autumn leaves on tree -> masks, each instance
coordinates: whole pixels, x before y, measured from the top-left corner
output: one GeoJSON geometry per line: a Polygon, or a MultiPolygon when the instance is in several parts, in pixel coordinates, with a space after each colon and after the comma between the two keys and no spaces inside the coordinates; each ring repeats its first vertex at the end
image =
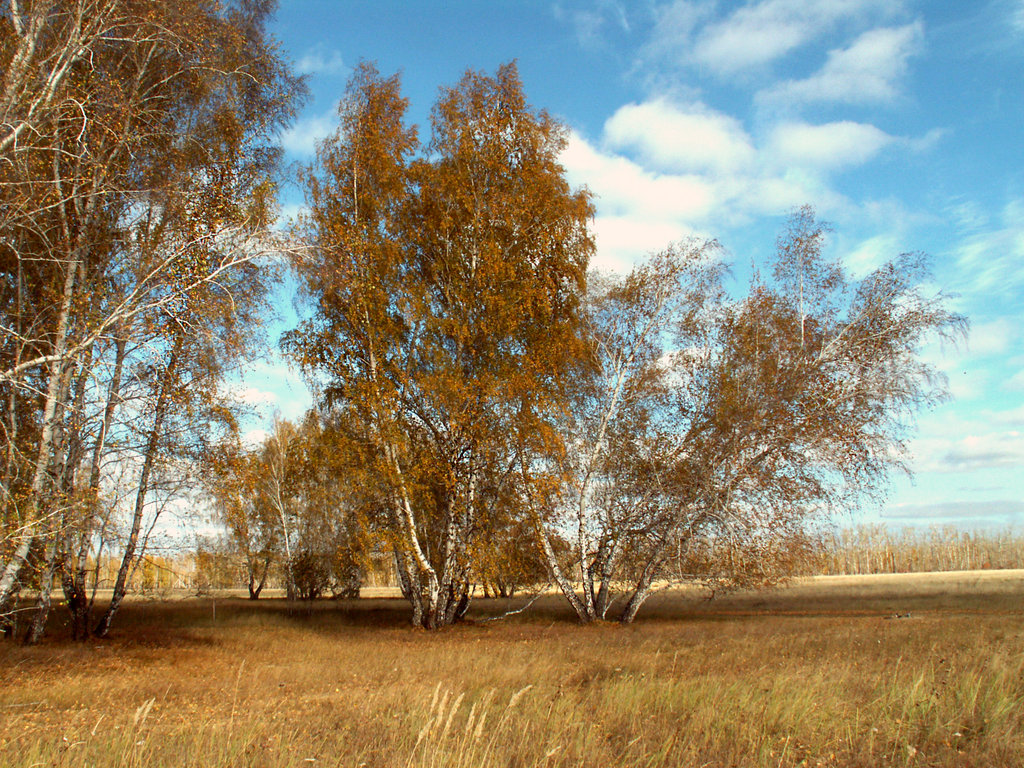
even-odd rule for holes
{"type": "Polygon", "coordinates": [[[471,72],[438,99],[426,147],[403,121],[406,106],[397,77],[385,78],[363,64],[340,107],[341,128],[320,146],[317,165],[306,174],[309,212],[300,229],[307,247],[295,260],[315,316],[285,340],[290,353],[324,381],[323,413],[336,427],[337,449],[352,456],[353,482],[375,490],[367,518],[381,545],[391,551],[416,624],[433,628],[459,619],[491,563],[539,561],[583,622],[604,619],[618,598],[620,621],[631,621],[655,584],[694,580],[725,586],[768,583],[783,577],[800,558],[803,533],[823,512],[879,491],[889,468],[899,465],[907,414],[943,395],[942,385],[916,355],[929,334],[956,333],[963,321],[921,290],[924,262],[905,256],[856,283],[821,255],[825,233],[808,208],[796,212],[780,242],[770,281],[755,278],[746,296],[733,298],[723,289],[724,266],[714,243],[694,241],[670,246],[622,276],[585,275],[593,245],[588,226],[592,211],[587,191],[569,189],[558,161],[566,131],[547,114],[527,107],[514,65],[501,68],[493,78],[471,72]],[[510,528],[520,535],[494,548],[510,528]]]}
{"type": "Polygon", "coordinates": [[[287,347],[305,364],[326,374],[325,399],[336,414],[345,449],[356,453],[363,482],[378,489],[377,526],[393,551],[404,593],[412,603],[415,622],[429,628],[453,622],[466,609],[473,572],[472,556],[514,482],[518,447],[560,404],[564,381],[579,359],[578,314],[592,242],[587,227],[592,211],[588,195],[570,190],[558,161],[565,131],[547,115],[527,107],[514,66],[503,67],[493,78],[471,74],[442,95],[432,114],[432,140],[421,148],[415,130],[404,126],[405,103],[396,77],[383,79],[368,65],[361,66],[341,107],[341,128],[319,148],[319,168],[307,178],[310,212],[304,226],[310,248],[296,262],[315,307],[315,317],[287,338],[287,347]]]}
{"type": "Polygon", "coordinates": [[[3,400],[0,521],[0,616],[9,615],[22,589],[37,595],[28,639],[38,639],[48,615],[51,587],[60,580],[76,637],[107,632],[145,548],[156,512],[205,474],[208,505],[226,525],[255,599],[278,567],[292,596],[321,590],[324,563],[356,585],[367,558],[390,558],[417,625],[435,629],[460,619],[481,585],[501,593],[526,585],[557,587],[583,622],[615,617],[629,622],[656,585],[692,580],[724,586],[769,583],[785,575],[800,556],[804,532],[823,513],[879,492],[900,455],[913,413],[943,395],[942,383],[918,356],[925,339],[963,329],[942,296],[925,293],[926,260],[906,255],[856,282],[822,255],[825,231],[808,208],[794,213],[771,265],[744,290],[727,289],[723,257],[714,242],[678,242],[640,262],[627,276],[587,273],[594,250],[590,193],[570,186],[559,160],[568,139],[565,125],[527,103],[515,64],[489,75],[469,72],[434,104],[427,136],[408,124],[399,79],[359,64],[338,107],[339,129],[319,145],[316,162],[302,173],[307,211],[286,238],[271,228],[280,150],[275,139],[303,93],[263,28],[272,3],[257,1],[5,0],[0,6],[0,396],[3,400]],[[298,427],[281,422],[258,449],[243,447],[225,382],[231,363],[256,350],[275,261],[286,251],[299,278],[310,318],[284,336],[283,348],[318,387],[319,404],[298,427]],[[121,562],[112,600],[96,622],[86,574],[111,547],[121,562]]]}
{"type": "Polygon", "coordinates": [[[213,426],[230,420],[221,385],[227,365],[257,336],[269,277],[265,255],[278,249],[269,227],[273,203],[273,180],[280,154],[276,134],[291,114],[302,85],[291,76],[263,30],[271,4],[251,1],[7,0],[0,5],[0,333],[0,395],[2,399],[3,478],[0,493],[0,616],[7,615],[22,586],[36,587],[38,607],[27,639],[37,639],[45,624],[53,580],[61,579],[77,637],[90,634],[92,596],[85,593],[85,575],[104,548],[115,544],[121,564],[112,599],[94,630],[104,635],[140,560],[152,519],[196,467],[213,426]]]}

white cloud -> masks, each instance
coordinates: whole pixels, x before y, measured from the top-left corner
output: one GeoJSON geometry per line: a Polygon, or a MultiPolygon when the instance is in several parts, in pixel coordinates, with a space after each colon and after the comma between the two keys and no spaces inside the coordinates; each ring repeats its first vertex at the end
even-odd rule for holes
{"type": "Polygon", "coordinates": [[[968,347],[973,357],[1000,356],[1007,354],[1018,335],[1017,326],[1005,317],[991,322],[975,324],[970,328],[968,347]]]}
{"type": "Polygon", "coordinates": [[[962,407],[959,399],[921,417],[920,435],[910,442],[911,467],[915,473],[936,473],[944,477],[956,473],[972,473],[983,470],[996,474],[1006,473],[1016,475],[1020,467],[1024,467],[1024,407],[993,409],[962,407]]]}
{"type": "Polygon", "coordinates": [[[596,254],[590,266],[603,271],[628,272],[636,257],[663,249],[669,244],[694,234],[684,223],[668,220],[647,220],[626,216],[599,216],[595,219],[593,228],[596,242],[596,254]]]}
{"type": "Polygon", "coordinates": [[[750,165],[754,158],[754,149],[749,137],[738,120],[729,116],[709,110],[701,105],[684,109],[661,98],[639,104],[629,104],[618,109],[606,123],[604,129],[606,143],[617,150],[637,150],[643,158],[656,167],[673,171],[693,171],[732,172],[750,165]]]}
{"type": "Polygon", "coordinates": [[[996,226],[982,221],[973,221],[971,225],[972,233],[968,235],[955,247],[954,252],[962,283],[961,289],[970,294],[995,295],[1014,291],[1024,285],[1024,271],[1020,268],[1024,260],[1024,198],[1014,200],[1007,204],[1001,213],[1001,220],[996,226]]]}
{"type": "Polygon", "coordinates": [[[1017,431],[1007,431],[978,435],[968,435],[951,443],[943,453],[935,458],[941,471],[954,472],[974,471],[978,469],[996,467],[1017,467],[1024,466],[1024,435],[1017,431]]]}
{"type": "Polygon", "coordinates": [[[948,206],[944,214],[960,231],[965,232],[977,233],[987,228],[990,222],[987,212],[977,201],[969,199],[954,203],[948,206]]]}
{"type": "Polygon", "coordinates": [[[988,394],[992,377],[989,371],[975,367],[969,361],[961,369],[952,371],[948,373],[949,392],[957,402],[982,401],[988,394]]]}
{"type": "Polygon", "coordinates": [[[952,501],[896,504],[888,506],[883,514],[883,518],[901,520],[930,519],[968,519],[989,518],[993,521],[1005,523],[1015,518],[1024,518],[1024,502],[1017,500],[996,500],[992,501],[958,500],[952,501]]]}
{"type": "Polygon", "coordinates": [[[691,38],[698,26],[712,10],[711,4],[696,2],[689,0],[676,0],[656,9],[654,20],[654,32],[648,46],[649,52],[666,56],[670,58],[684,58],[691,45],[691,38]]]}
{"type": "Polygon", "coordinates": [[[599,262],[606,266],[627,263],[680,237],[748,219],[752,215],[778,215],[811,199],[822,212],[834,211],[846,205],[846,200],[827,184],[828,170],[865,161],[891,138],[874,127],[851,123],[816,126],[790,124],[759,150],[738,121],[700,105],[679,108],[663,98],[623,107],[606,123],[602,144],[596,145],[573,133],[561,158],[571,184],[586,186],[594,193],[597,212],[595,227],[599,262]]]}
{"type": "Polygon", "coordinates": [[[776,161],[823,170],[831,170],[865,164],[895,139],[873,125],[846,121],[817,125],[803,123],[786,123],[778,126],[773,130],[769,143],[769,151],[776,161]]]}
{"type": "Polygon", "coordinates": [[[265,429],[257,428],[246,431],[242,437],[242,442],[246,447],[251,448],[255,447],[261,444],[265,441],[269,434],[265,429]]]}
{"type": "MultiPolygon", "coordinates": [[[[888,148],[910,149],[913,141],[891,135],[870,124],[844,121],[816,125],[793,121],[773,126],[761,141],[756,141],[739,120],[696,101],[679,103],[663,95],[640,103],[630,103],[618,109],[605,123],[600,141],[592,142],[573,132],[561,157],[571,184],[587,186],[595,195],[598,260],[613,264],[627,263],[688,233],[718,231],[724,226],[736,226],[762,215],[778,216],[811,200],[823,216],[850,215],[851,204],[831,183],[832,174],[868,163],[888,148]]],[[[866,273],[897,253],[892,236],[862,242],[846,259],[858,275],[866,273]]],[[[864,204],[862,214],[871,215],[872,204],[864,204]]]]}
{"type": "Polygon", "coordinates": [[[854,278],[859,279],[864,277],[891,259],[900,252],[899,239],[894,235],[888,234],[875,236],[867,239],[858,244],[855,249],[843,258],[843,262],[854,278]]]}
{"type": "Polygon", "coordinates": [[[865,32],[848,47],[830,51],[826,63],[818,73],[806,79],[786,81],[758,94],[758,99],[763,101],[808,102],[821,101],[855,103],[889,102],[898,95],[898,81],[906,73],[908,59],[920,50],[923,38],[923,26],[918,22],[900,27],[875,29],[865,32]]]}
{"type": "Polygon", "coordinates": [[[572,184],[585,184],[596,196],[603,213],[612,215],[634,214],[645,219],[701,219],[707,216],[715,202],[713,189],[703,178],[693,175],[671,175],[649,171],[627,158],[599,152],[580,136],[574,133],[561,157],[572,184]]]}
{"type": "Polygon", "coordinates": [[[693,222],[705,219],[715,204],[714,190],[704,179],[693,175],[674,175],[651,172],[627,158],[599,151],[578,134],[572,134],[560,159],[572,185],[586,185],[594,194],[598,213],[593,226],[598,253],[593,266],[623,272],[637,257],[666,246],[670,242],[693,233],[693,222]]]}
{"type": "Polygon", "coordinates": [[[729,198],[732,208],[739,214],[749,214],[775,216],[812,201],[819,212],[834,211],[844,206],[846,202],[842,196],[827,186],[816,174],[790,169],[780,174],[776,171],[761,170],[757,176],[737,179],[729,183],[732,193],[729,198]]]}
{"type": "Polygon", "coordinates": [[[922,136],[914,138],[909,138],[904,140],[907,146],[912,150],[916,152],[926,152],[935,148],[944,138],[950,134],[949,130],[945,128],[933,128],[928,131],[922,136]]]}
{"type": "Polygon", "coordinates": [[[286,152],[297,158],[304,159],[312,158],[315,154],[317,142],[331,134],[337,126],[335,111],[333,109],[328,112],[320,115],[305,117],[300,119],[282,134],[281,143],[286,152]]]}
{"type": "MultiPolygon", "coordinates": [[[[958,342],[955,346],[933,337],[923,347],[920,355],[922,362],[933,367],[946,377],[950,394],[958,404],[973,401],[984,403],[991,395],[990,388],[994,373],[978,360],[958,342]]],[[[955,422],[947,418],[943,422],[941,428],[931,427],[931,433],[940,433],[943,439],[960,436],[966,433],[974,433],[993,429],[990,422],[985,422],[986,426],[979,426],[977,421],[969,422],[955,422]]]]}
{"type": "MultiPolygon", "coordinates": [[[[695,62],[721,74],[731,74],[770,63],[834,28],[839,22],[866,17],[878,11],[885,13],[896,11],[901,3],[882,0],[763,0],[744,5],[720,21],[707,25],[695,36],[691,57],[695,62]]],[[[677,39],[677,44],[692,42],[677,39]]]]}
{"type": "Polygon", "coordinates": [[[586,8],[579,10],[570,10],[558,2],[553,9],[556,19],[568,22],[573,27],[578,43],[585,48],[592,48],[600,45],[604,42],[605,32],[610,25],[614,25],[624,32],[630,32],[630,25],[624,6],[614,0],[600,0],[586,4],[586,8]]]}
{"type": "Polygon", "coordinates": [[[1024,391],[1024,369],[1016,373],[1004,383],[1004,388],[1008,390],[1017,392],[1024,391]]]}
{"type": "Polygon", "coordinates": [[[577,40],[581,46],[588,47],[592,46],[601,40],[605,19],[603,15],[598,12],[590,11],[577,11],[572,14],[572,22],[576,32],[577,40]]]}
{"type": "Polygon", "coordinates": [[[348,69],[344,63],[341,53],[337,50],[328,51],[319,46],[308,51],[300,58],[296,64],[297,71],[302,74],[335,75],[346,73],[348,69]]]}
{"type": "Polygon", "coordinates": [[[998,416],[1000,423],[1006,426],[1019,427],[1024,429],[1024,404],[1015,408],[1008,410],[999,412],[998,416]]]}
{"type": "Polygon", "coordinates": [[[697,61],[719,72],[730,73],[750,67],[765,64],[785,54],[805,41],[809,35],[808,25],[798,18],[773,14],[775,3],[764,3],[759,5],[745,7],[737,11],[725,21],[708,27],[698,39],[693,55],[697,61]]]}
{"type": "Polygon", "coordinates": [[[277,405],[279,398],[275,393],[257,388],[252,386],[236,386],[231,388],[231,393],[234,398],[243,403],[254,406],[269,405],[277,405]]]}
{"type": "Polygon", "coordinates": [[[298,420],[312,404],[312,398],[304,381],[295,371],[275,355],[272,361],[254,361],[245,371],[240,389],[244,390],[249,389],[264,393],[266,397],[266,404],[274,406],[273,410],[278,411],[282,417],[291,420],[298,420]]]}

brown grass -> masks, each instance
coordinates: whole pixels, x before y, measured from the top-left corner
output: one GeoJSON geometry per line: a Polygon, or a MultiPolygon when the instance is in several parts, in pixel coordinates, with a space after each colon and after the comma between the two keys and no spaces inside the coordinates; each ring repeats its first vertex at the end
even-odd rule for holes
{"type": "MultiPolygon", "coordinates": [[[[319,603],[290,612],[284,601],[217,600],[215,620],[211,600],[127,603],[111,640],[74,646],[55,627],[48,641],[35,649],[0,643],[0,766],[123,766],[661,766],[1010,766],[1024,764],[1024,572],[981,578],[967,574],[911,580],[805,580],[783,590],[705,601],[666,592],[656,597],[635,626],[576,626],[554,596],[540,601],[530,613],[502,622],[470,623],[434,634],[410,629],[404,603],[386,599],[319,603]]],[[[478,618],[502,606],[478,601],[472,614],[478,618]]]]}

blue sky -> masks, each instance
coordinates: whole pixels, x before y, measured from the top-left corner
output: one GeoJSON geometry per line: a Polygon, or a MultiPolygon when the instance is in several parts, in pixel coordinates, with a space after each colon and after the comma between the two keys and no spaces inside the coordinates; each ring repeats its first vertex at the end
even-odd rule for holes
{"type": "MultiPolygon", "coordinates": [[[[971,336],[959,349],[928,348],[927,358],[948,375],[955,400],[921,416],[919,433],[912,445],[915,482],[896,478],[885,508],[863,511],[854,521],[884,521],[892,525],[951,524],[969,528],[1024,524],[1024,267],[1024,0],[981,0],[969,3],[898,0],[757,0],[750,2],[567,0],[417,2],[282,0],[272,31],[298,69],[307,75],[312,96],[297,124],[282,137],[290,161],[310,162],[317,140],[333,129],[335,108],[353,64],[365,57],[387,74],[401,71],[412,121],[424,126],[439,87],[454,84],[467,68],[490,71],[515,58],[530,102],[558,116],[572,131],[563,161],[572,183],[589,187],[596,197],[597,266],[624,269],[646,253],[692,233],[721,241],[738,277],[770,254],[788,210],[808,202],[835,227],[829,250],[857,275],[904,251],[925,251],[934,257],[935,288],[957,294],[954,306],[972,320],[971,336]]],[[[290,419],[300,415],[310,401],[297,377],[272,360],[252,365],[239,394],[290,419]]],[[[286,289],[279,299],[286,326],[293,315],[286,289]]],[[[293,190],[286,195],[285,212],[295,212],[302,198],[293,190]]]]}

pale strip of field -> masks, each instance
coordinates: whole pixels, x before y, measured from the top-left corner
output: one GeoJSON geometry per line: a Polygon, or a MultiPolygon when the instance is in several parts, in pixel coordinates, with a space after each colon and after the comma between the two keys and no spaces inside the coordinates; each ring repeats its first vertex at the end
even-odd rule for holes
{"type": "Polygon", "coordinates": [[[919,594],[958,593],[982,592],[989,593],[1003,593],[1024,592],[1024,569],[1009,569],[1005,570],[987,570],[855,575],[799,577],[778,590],[790,593],[808,593],[871,594],[885,592],[903,592],[919,594]]]}
{"type": "MultiPolygon", "coordinates": [[[[953,571],[886,574],[840,575],[798,577],[776,587],[758,590],[754,589],[716,595],[716,599],[745,601],[751,599],[810,600],[826,600],[848,598],[876,598],[931,597],[945,595],[981,595],[1024,594],[1024,569],[953,571]]],[[[680,586],[663,589],[660,596],[708,597],[708,590],[695,586],[680,586]]]]}
{"type": "MultiPolygon", "coordinates": [[[[940,594],[954,593],[967,594],[974,592],[995,593],[1024,593],[1024,569],[988,570],[882,574],[799,577],[768,591],[788,596],[867,595],[887,593],[940,594]]],[[[361,589],[361,598],[391,598],[402,596],[397,587],[375,587],[361,589]]],[[[683,584],[665,590],[696,595],[706,594],[705,589],[683,584]]],[[[545,591],[557,595],[558,590],[552,587],[545,591]]]]}
{"type": "MultiPolygon", "coordinates": [[[[789,597],[868,596],[887,594],[912,594],[921,595],[986,593],[991,594],[1024,593],[1024,569],[953,571],[887,574],[811,576],[798,578],[761,593],[789,597]]],[[[364,587],[359,596],[366,599],[401,598],[400,588],[395,587],[364,587]]],[[[654,594],[669,592],[692,597],[707,596],[707,590],[693,585],[662,585],[654,594]]],[[[129,599],[150,599],[176,600],[196,597],[196,593],[183,590],[173,590],[165,593],[139,594],[129,595],[129,599]]],[[[204,597],[227,598],[245,598],[248,594],[243,588],[204,593],[204,597]]],[[[263,593],[263,598],[278,599],[285,597],[284,590],[266,589],[263,593]]],[[[109,599],[110,590],[98,590],[100,600],[109,599]]],[[[544,592],[554,595],[560,594],[556,587],[550,587],[544,592]]],[[[751,596],[756,591],[740,591],[739,596],[751,596]]],[[[60,599],[61,595],[55,592],[54,599],[60,599]]],[[[477,598],[482,597],[478,589],[477,598]]]]}

